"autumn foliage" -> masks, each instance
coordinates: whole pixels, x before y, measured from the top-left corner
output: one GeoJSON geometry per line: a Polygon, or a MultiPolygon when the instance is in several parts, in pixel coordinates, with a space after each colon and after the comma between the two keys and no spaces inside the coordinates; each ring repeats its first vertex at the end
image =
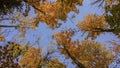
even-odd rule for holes
{"type": "Polygon", "coordinates": [[[87,0],[1,0],[0,3],[0,56],[0,68],[68,68],[69,64],[63,62],[69,60],[71,65],[76,68],[109,68],[112,63],[119,61],[120,60],[115,60],[119,54],[120,50],[119,41],[118,42],[111,40],[107,43],[100,43],[100,41],[95,40],[100,37],[101,34],[105,34],[108,33],[114,36],[119,40],[120,38],[120,0],[96,0],[90,1],[92,5],[98,5],[98,7],[102,8],[103,14],[91,14],[85,15],[83,21],[75,22],[75,23],[71,20],[75,18],[79,15],[81,9],[78,7],[82,7],[84,3],[87,0]],[[48,42],[46,44],[46,40],[42,41],[44,44],[44,46],[40,46],[41,41],[41,37],[42,32],[49,35],[49,31],[51,31],[50,37],[46,37],[42,35],[42,40],[46,38],[48,42]],[[44,22],[44,26],[48,26],[46,29],[50,30],[48,31],[43,28],[39,28],[44,22]],[[85,37],[81,40],[81,36],[80,33],[86,33],[85,37]],[[69,29],[69,24],[71,24],[76,27],[70,28],[69,29]],[[108,45],[112,46],[110,50],[108,45]],[[66,60],[60,60],[61,57],[66,60]],[[48,48],[49,44],[52,49],[48,48]],[[77,40],[72,38],[77,37],[77,40]],[[43,31],[37,33],[37,31],[41,31],[42,30],[43,31]],[[12,37],[11,41],[9,38],[11,38],[12,37]],[[71,17],[69,16],[71,13],[71,17]],[[67,28],[66,26],[67,24],[68,26],[67,28]],[[65,28],[63,28],[64,26],[65,25],[65,28]],[[79,36],[76,35],[79,34],[79,36]],[[46,49],[43,48],[45,47],[46,49]]]}
{"type": "Polygon", "coordinates": [[[97,42],[85,40],[80,42],[81,41],[75,40],[76,41],[71,41],[71,36],[69,35],[73,35],[73,31],[71,32],[72,31],[68,32],[55,33],[55,37],[59,46],[58,47],[63,54],[68,58],[72,59],[72,62],[76,64],[76,61],[80,61],[84,66],[85,64],[85,67],[90,68],[95,68],[93,67],[97,68],[95,67],[102,68],[107,68],[108,66],[112,61],[114,57],[113,54],[106,49],[105,45],[101,44],[97,42]]]}

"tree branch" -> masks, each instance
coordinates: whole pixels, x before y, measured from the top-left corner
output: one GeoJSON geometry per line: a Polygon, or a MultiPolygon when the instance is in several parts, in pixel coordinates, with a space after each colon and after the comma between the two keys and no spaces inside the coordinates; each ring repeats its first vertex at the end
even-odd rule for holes
{"type": "Polygon", "coordinates": [[[96,31],[105,32],[114,32],[114,29],[105,29],[99,28],[95,28],[96,31]]]}
{"type": "MultiPolygon", "coordinates": [[[[42,10],[31,4],[30,4],[33,8],[39,11],[44,14],[46,13],[42,10]]],[[[28,4],[28,1],[27,0],[23,0],[24,2],[28,4]]]]}
{"type": "Polygon", "coordinates": [[[68,49],[67,49],[65,45],[64,44],[64,49],[69,57],[71,58],[76,65],[80,68],[84,68],[86,67],[73,56],[71,54],[68,49]]]}
{"type": "Polygon", "coordinates": [[[16,20],[13,18],[0,18],[0,21],[5,20],[16,20]]]}
{"type": "Polygon", "coordinates": [[[93,30],[84,30],[86,31],[99,32],[114,32],[116,30],[112,29],[107,29],[97,28],[93,28],[93,30]]]}
{"type": "Polygon", "coordinates": [[[44,14],[45,14],[45,12],[33,5],[31,5],[32,7],[44,14]]]}
{"type": "Polygon", "coordinates": [[[16,28],[20,26],[18,25],[0,25],[0,27],[12,27],[16,28]]]}

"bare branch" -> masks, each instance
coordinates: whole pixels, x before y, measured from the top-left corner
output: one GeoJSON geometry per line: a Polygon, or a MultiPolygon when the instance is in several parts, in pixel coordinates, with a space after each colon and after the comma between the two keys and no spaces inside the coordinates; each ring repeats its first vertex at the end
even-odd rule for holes
{"type": "Polygon", "coordinates": [[[98,32],[114,32],[116,30],[112,29],[105,29],[99,28],[95,28],[92,30],[84,30],[87,31],[98,32]]]}
{"type": "Polygon", "coordinates": [[[0,27],[12,27],[16,28],[20,26],[18,25],[0,25],[0,27]]]}
{"type": "Polygon", "coordinates": [[[96,31],[105,32],[114,32],[114,29],[105,29],[99,28],[95,28],[96,31]]]}
{"type": "Polygon", "coordinates": [[[13,18],[0,18],[0,21],[5,20],[16,20],[13,18]]]}

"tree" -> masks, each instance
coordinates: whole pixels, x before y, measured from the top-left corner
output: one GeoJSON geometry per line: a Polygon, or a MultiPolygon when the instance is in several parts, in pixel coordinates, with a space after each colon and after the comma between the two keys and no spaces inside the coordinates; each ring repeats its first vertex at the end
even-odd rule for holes
{"type": "Polygon", "coordinates": [[[43,57],[42,58],[41,52],[41,48],[37,48],[31,47],[31,49],[30,47],[22,57],[20,60],[20,63],[23,68],[25,67],[26,68],[40,68],[44,67],[51,68],[66,68],[64,64],[61,63],[58,59],[54,58],[53,59],[48,57],[53,53],[55,52],[47,52],[47,54],[43,57]]]}
{"type": "Polygon", "coordinates": [[[54,37],[57,41],[58,45],[58,47],[62,53],[63,54],[67,57],[71,59],[73,63],[77,65],[77,67],[82,68],[86,67],[87,68],[97,68],[95,67],[102,68],[108,68],[109,64],[112,62],[114,57],[113,54],[106,49],[105,46],[97,42],[85,40],[80,42],[81,41],[75,40],[76,41],[71,41],[71,36],[74,34],[72,30],[72,32],[70,31],[68,31],[64,32],[64,31],[60,33],[55,33],[54,37]]]}
{"type": "Polygon", "coordinates": [[[20,68],[21,67],[18,62],[19,58],[18,58],[23,52],[24,54],[25,48],[26,50],[25,46],[21,46],[18,44],[12,42],[8,42],[8,44],[4,46],[0,46],[0,67],[5,68],[6,67],[13,68],[17,68],[15,67],[20,68]]]}
{"type": "MultiPolygon", "coordinates": [[[[94,3],[99,3],[99,2],[102,2],[100,4],[103,4],[103,2],[105,2],[105,5],[103,5],[103,8],[105,10],[105,13],[103,15],[105,19],[104,21],[105,22],[105,26],[107,24],[108,26],[106,26],[108,29],[99,28],[101,27],[97,28],[97,30],[99,30],[99,32],[103,32],[104,31],[104,32],[113,32],[114,34],[119,35],[119,23],[120,23],[119,19],[120,18],[119,15],[120,15],[120,12],[119,12],[120,10],[119,9],[120,9],[120,3],[119,2],[120,2],[120,0],[96,0],[94,3]]],[[[95,16],[94,18],[96,18],[95,16]]],[[[96,29],[96,28],[95,29],[96,29]]]]}
{"type": "Polygon", "coordinates": [[[85,38],[92,37],[94,39],[102,33],[105,32],[110,32],[113,30],[109,30],[108,25],[106,24],[104,16],[99,16],[94,14],[90,14],[90,15],[85,16],[85,20],[81,22],[79,22],[78,21],[77,26],[80,27],[81,31],[87,32],[88,34],[89,35],[85,38]]]}
{"type": "Polygon", "coordinates": [[[6,0],[1,0],[3,1],[0,1],[1,6],[0,7],[0,16],[5,14],[5,15],[9,13],[12,13],[15,9],[20,10],[22,6],[21,2],[23,1],[21,0],[8,0],[10,1],[6,0]]]}
{"type": "Polygon", "coordinates": [[[120,16],[119,18],[120,12],[119,8],[120,10],[120,2],[119,4],[120,0],[116,0],[109,3],[111,3],[111,4],[106,6],[105,8],[106,14],[105,16],[106,20],[110,26],[111,29],[114,29],[114,33],[117,35],[119,35],[119,31],[120,33],[119,29],[120,21],[119,20],[120,16]],[[109,15],[109,13],[110,13],[110,14],[109,15]]]}

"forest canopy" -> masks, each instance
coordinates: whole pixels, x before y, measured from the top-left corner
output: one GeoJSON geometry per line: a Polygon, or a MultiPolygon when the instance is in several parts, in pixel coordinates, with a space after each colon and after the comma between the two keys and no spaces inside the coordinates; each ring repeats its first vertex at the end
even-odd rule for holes
{"type": "MultiPolygon", "coordinates": [[[[119,44],[120,38],[120,6],[120,0],[94,0],[90,1],[86,0],[0,0],[0,68],[69,68],[71,65],[71,68],[116,68],[120,67],[120,66],[116,66],[118,65],[120,61],[119,57],[120,43],[119,44]],[[101,8],[101,12],[95,11],[102,14],[91,13],[89,14],[83,15],[84,19],[77,18],[80,14],[82,10],[80,7],[84,7],[85,2],[90,2],[89,6],[93,6],[97,8],[101,8]],[[104,41],[104,38],[107,38],[109,41],[106,43],[102,43],[101,41],[104,41]],[[110,34],[110,36],[101,37],[101,35],[105,35],[106,34],[110,34]],[[110,37],[111,39],[113,35],[117,39],[113,40],[109,39],[110,37]],[[103,39],[100,41],[95,41],[99,38],[103,39]],[[80,20],[77,22],[74,20],[75,19],[80,20]],[[78,37],[75,40],[74,37],[78,37]],[[42,46],[41,43],[45,43],[42,46]],[[41,34],[44,32],[45,35],[41,34]],[[69,25],[72,23],[72,26],[69,25]],[[112,64],[116,64],[117,65],[112,65],[112,64]],[[61,27],[65,26],[65,28],[61,27]],[[45,41],[48,40],[48,42],[45,41]],[[76,35],[78,34],[79,36],[76,35]],[[61,59],[62,56],[62,61],[61,59]]],[[[89,11],[85,11],[87,12],[89,13],[89,11]]]]}

